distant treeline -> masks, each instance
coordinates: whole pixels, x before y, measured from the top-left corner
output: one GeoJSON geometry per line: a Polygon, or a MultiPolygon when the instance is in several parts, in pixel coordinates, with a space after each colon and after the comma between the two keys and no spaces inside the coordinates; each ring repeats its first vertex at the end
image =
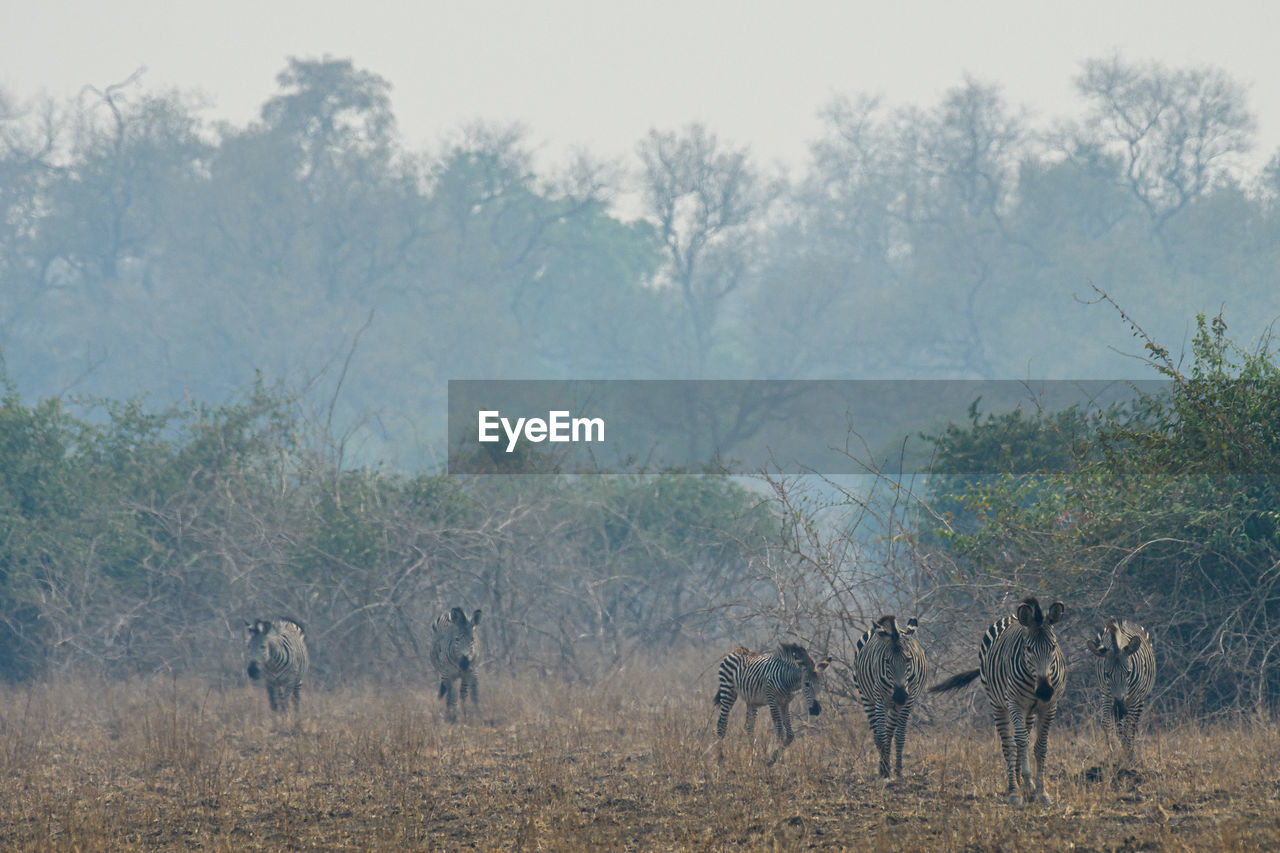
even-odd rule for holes
{"type": "Polygon", "coordinates": [[[454,131],[430,151],[409,150],[399,138],[386,80],[343,59],[289,60],[257,121],[242,127],[208,122],[193,94],[149,91],[141,78],[87,88],[70,102],[20,104],[0,93],[0,343],[16,385],[30,400],[76,392],[123,399],[227,401],[249,389],[256,371],[299,389],[328,414],[358,458],[412,472],[441,459],[445,382],[451,378],[1067,378],[1133,375],[1127,333],[1111,311],[1091,306],[1097,286],[1135,315],[1154,338],[1177,345],[1187,337],[1186,318],[1224,306],[1237,334],[1253,338],[1280,313],[1280,159],[1255,174],[1244,169],[1255,126],[1242,86],[1214,68],[1170,68],[1115,58],[1085,61],[1075,83],[1086,107],[1081,117],[1032,120],[993,85],[967,78],[931,106],[889,107],[867,97],[836,98],[823,113],[824,127],[801,174],[778,176],[705,126],[655,130],[639,141],[633,162],[599,163],[586,153],[569,163],[535,166],[536,141],[519,128],[481,124],[454,131]]]}
{"type": "Polygon", "coordinates": [[[483,608],[483,665],[592,682],[640,657],[797,640],[836,657],[830,689],[848,697],[852,644],[874,617],[886,612],[918,617],[931,660],[971,659],[984,626],[1028,592],[1068,603],[1060,631],[1081,692],[1090,688],[1084,641],[1110,616],[1133,619],[1150,630],[1160,667],[1156,712],[1268,711],[1280,700],[1280,376],[1269,340],[1245,350],[1230,342],[1223,319],[1200,316],[1187,368],[1140,331],[1150,364],[1168,383],[1105,409],[982,411],[975,400],[968,419],[927,437],[936,451],[931,469],[919,475],[867,474],[856,483],[813,477],[763,477],[754,485],[711,473],[569,476],[529,473],[506,476],[407,475],[343,462],[341,445],[287,397],[260,384],[243,403],[149,409],[136,402],[101,401],[74,411],[55,397],[25,405],[10,383],[0,404],[0,676],[16,680],[87,670],[117,676],[168,670],[238,680],[245,621],[286,614],[307,623],[318,682],[370,679],[415,682],[427,678],[430,624],[448,606],[483,608]]]}

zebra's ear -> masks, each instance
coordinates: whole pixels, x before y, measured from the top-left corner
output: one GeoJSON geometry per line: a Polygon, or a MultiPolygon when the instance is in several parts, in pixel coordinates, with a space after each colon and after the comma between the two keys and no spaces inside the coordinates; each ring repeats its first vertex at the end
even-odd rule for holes
{"type": "Polygon", "coordinates": [[[1046,621],[1050,624],[1055,624],[1061,619],[1065,611],[1065,607],[1063,603],[1059,601],[1052,604],[1049,608],[1046,621]]]}
{"type": "Polygon", "coordinates": [[[914,633],[918,627],[918,620],[914,616],[908,619],[906,626],[902,629],[902,633],[906,634],[909,633],[914,633]]]}
{"type": "Polygon", "coordinates": [[[826,657],[815,665],[815,671],[820,674],[828,668],[832,661],[832,657],[826,657]]]}
{"type": "Polygon", "coordinates": [[[1019,623],[1025,627],[1032,627],[1035,623],[1035,610],[1029,603],[1021,603],[1016,610],[1016,616],[1019,623]]]}
{"type": "Polygon", "coordinates": [[[472,624],[473,626],[478,624],[480,620],[482,611],[479,609],[475,609],[472,619],[472,624]]]}
{"type": "Polygon", "coordinates": [[[1142,638],[1138,635],[1134,635],[1126,645],[1123,651],[1127,655],[1132,655],[1139,649],[1142,643],[1142,638]]]}
{"type": "Polygon", "coordinates": [[[1086,643],[1087,649],[1093,654],[1100,657],[1105,657],[1107,653],[1107,649],[1098,637],[1090,638],[1086,643]]]}

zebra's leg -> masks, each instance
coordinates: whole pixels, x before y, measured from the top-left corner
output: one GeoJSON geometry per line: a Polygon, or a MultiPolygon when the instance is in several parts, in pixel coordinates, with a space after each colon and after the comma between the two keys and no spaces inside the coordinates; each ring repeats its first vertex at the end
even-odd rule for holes
{"type": "Polygon", "coordinates": [[[769,705],[770,713],[774,724],[776,733],[783,746],[788,746],[792,742],[793,737],[788,706],[771,699],[769,705]]]}
{"type": "Polygon", "coordinates": [[[747,704],[746,710],[745,729],[746,733],[749,737],[753,735],[754,727],[759,706],[755,706],[747,704]]]}
{"type": "Polygon", "coordinates": [[[784,748],[790,745],[793,740],[793,734],[790,717],[789,702],[782,703],[772,700],[769,703],[770,711],[780,742],[770,758],[767,762],[767,766],[772,766],[776,761],[784,748]]]}
{"type": "Polygon", "coordinates": [[[470,697],[472,709],[478,708],[478,698],[476,684],[476,679],[474,669],[469,668],[461,674],[459,682],[460,705],[464,714],[469,717],[471,713],[467,711],[467,699],[470,697]]]}
{"type": "Polygon", "coordinates": [[[444,698],[446,703],[446,719],[450,722],[455,722],[457,718],[456,708],[457,702],[456,693],[453,684],[453,679],[442,679],[440,690],[440,696],[444,698]]]}
{"type": "Polygon", "coordinates": [[[1036,739],[1034,748],[1035,764],[1035,776],[1031,786],[1031,793],[1037,793],[1039,801],[1046,804],[1051,803],[1052,799],[1044,787],[1043,776],[1047,753],[1047,748],[1049,732],[1056,715],[1056,704],[1041,710],[1037,715],[1035,723],[1036,733],[1036,739]]]}
{"type": "Polygon", "coordinates": [[[778,738],[784,747],[792,740],[786,736],[791,734],[782,723],[782,709],[773,699],[769,699],[769,715],[773,720],[773,731],[776,731],[778,738]]]}
{"type": "Polygon", "coordinates": [[[1030,763],[1031,754],[1029,748],[1029,723],[1034,723],[1022,709],[1014,707],[1011,714],[1016,752],[1016,764],[1023,792],[1029,797],[1034,793],[1035,786],[1032,780],[1032,769],[1030,763]]]}
{"type": "Polygon", "coordinates": [[[275,684],[268,682],[266,686],[270,709],[274,713],[278,712],[281,708],[280,694],[280,688],[275,684]]]}
{"type": "Polygon", "coordinates": [[[1113,737],[1119,739],[1120,735],[1119,721],[1115,720],[1113,712],[1113,703],[1108,695],[1103,697],[1101,712],[1101,719],[1108,750],[1113,749],[1113,737]]]}
{"type": "MultiPolygon", "coordinates": [[[[731,710],[736,700],[737,696],[736,690],[731,689],[718,694],[717,699],[720,709],[720,711],[716,729],[718,737],[724,738],[726,734],[728,721],[731,710]]],[[[748,715],[750,715],[750,709],[748,709],[748,715]]]]}
{"type": "Polygon", "coordinates": [[[903,756],[909,716],[912,708],[908,706],[895,706],[895,715],[896,753],[895,772],[897,777],[902,777],[903,756]]]}
{"type": "Polygon", "coordinates": [[[877,713],[877,717],[875,725],[875,738],[880,760],[879,765],[879,774],[882,780],[887,782],[890,777],[891,755],[893,736],[893,724],[891,716],[881,708],[877,713]]]}
{"type": "Polygon", "coordinates": [[[1135,763],[1134,745],[1138,726],[1144,706],[1140,704],[1130,708],[1124,720],[1124,727],[1121,736],[1121,742],[1124,761],[1131,766],[1135,763]]]}
{"type": "Polygon", "coordinates": [[[864,696],[862,702],[864,710],[873,738],[877,754],[881,754],[882,736],[882,724],[875,701],[864,696]]]}
{"type": "Polygon", "coordinates": [[[1004,705],[993,705],[993,715],[998,735],[1000,739],[1002,752],[1006,765],[1009,801],[1017,806],[1021,801],[1015,779],[1015,772],[1017,765],[1017,755],[1015,742],[1011,729],[1010,709],[1004,705]]]}

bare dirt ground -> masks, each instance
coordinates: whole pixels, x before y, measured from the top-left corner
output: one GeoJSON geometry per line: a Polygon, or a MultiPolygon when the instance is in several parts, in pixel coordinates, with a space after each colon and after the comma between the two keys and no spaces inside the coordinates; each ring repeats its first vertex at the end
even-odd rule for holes
{"type": "Polygon", "coordinates": [[[0,695],[0,850],[449,850],[1040,850],[1280,850],[1280,735],[1274,722],[1194,725],[1144,732],[1138,769],[1122,772],[1096,726],[1063,727],[1051,739],[1048,781],[1054,804],[1013,806],[1005,802],[1002,764],[995,735],[985,721],[911,731],[904,778],[886,788],[877,779],[870,735],[859,709],[832,697],[816,726],[799,723],[797,740],[771,768],[765,763],[776,745],[764,712],[752,742],[742,732],[742,709],[736,707],[726,741],[714,737],[713,685],[698,683],[671,695],[654,674],[626,673],[590,690],[543,682],[481,679],[481,709],[448,726],[432,689],[312,691],[304,696],[304,717],[296,729],[267,714],[265,695],[248,687],[212,688],[193,681],[94,682],[7,688],[0,695]]]}

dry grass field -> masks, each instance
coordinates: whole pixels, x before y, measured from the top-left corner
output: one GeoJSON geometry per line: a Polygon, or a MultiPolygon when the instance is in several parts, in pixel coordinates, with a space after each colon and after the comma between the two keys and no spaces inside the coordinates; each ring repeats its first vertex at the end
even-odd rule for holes
{"type": "Polygon", "coordinates": [[[754,742],[747,742],[737,706],[723,748],[714,736],[713,675],[690,676],[689,687],[672,695],[653,673],[624,671],[596,688],[565,688],[546,682],[481,678],[481,712],[456,725],[446,725],[433,690],[314,690],[304,694],[304,719],[296,732],[269,718],[262,690],[159,679],[138,683],[77,683],[6,688],[0,695],[0,850],[450,850],[795,850],[1280,850],[1280,735],[1273,723],[1191,726],[1145,733],[1138,773],[1116,773],[1094,725],[1060,729],[1051,742],[1048,778],[1053,805],[1010,806],[1004,800],[1002,766],[994,733],[986,724],[912,730],[904,780],[885,788],[877,781],[869,733],[858,708],[831,696],[818,726],[799,725],[798,739],[772,768],[765,765],[774,744],[763,712],[754,742]]]}

